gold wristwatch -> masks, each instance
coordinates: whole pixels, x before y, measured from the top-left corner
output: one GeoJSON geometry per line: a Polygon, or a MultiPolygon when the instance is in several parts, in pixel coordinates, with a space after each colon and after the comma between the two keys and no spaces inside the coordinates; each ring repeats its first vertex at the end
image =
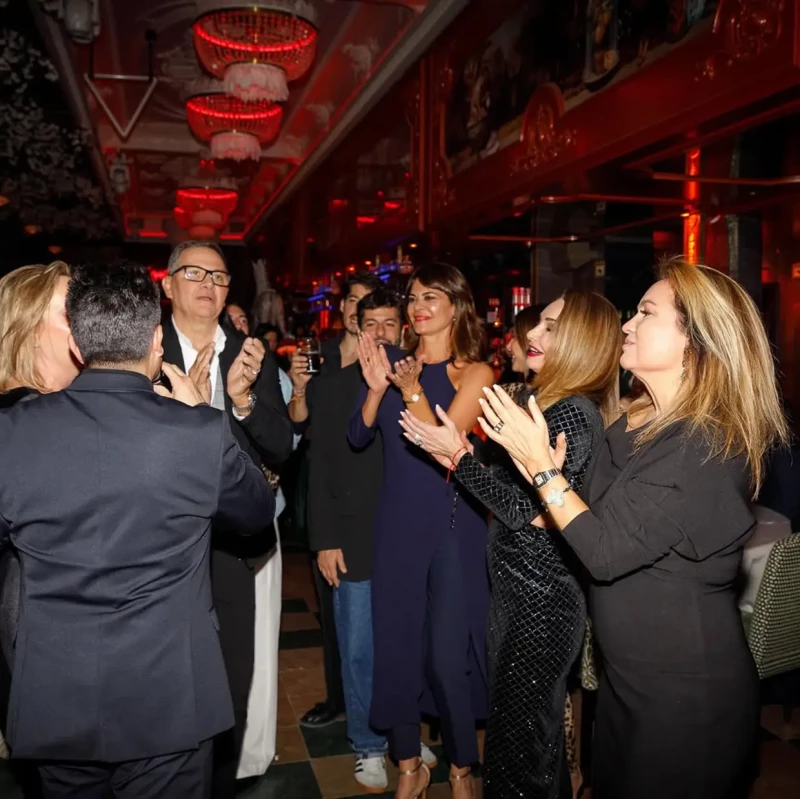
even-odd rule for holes
{"type": "Polygon", "coordinates": [[[416,392],[412,394],[407,398],[403,398],[404,403],[407,405],[414,404],[420,401],[423,393],[422,386],[416,392]]]}

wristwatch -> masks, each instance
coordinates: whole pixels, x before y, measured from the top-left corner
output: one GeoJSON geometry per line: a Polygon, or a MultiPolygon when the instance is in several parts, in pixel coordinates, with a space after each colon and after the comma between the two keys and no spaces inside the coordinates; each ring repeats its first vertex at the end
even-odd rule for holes
{"type": "Polygon", "coordinates": [[[556,507],[563,508],[565,504],[564,498],[564,494],[572,490],[571,486],[567,486],[563,489],[552,488],[544,497],[543,501],[545,505],[551,505],[556,507]]]}
{"type": "Polygon", "coordinates": [[[233,406],[233,410],[240,415],[243,416],[247,415],[252,412],[255,406],[256,402],[256,396],[255,392],[251,391],[248,395],[248,405],[241,407],[233,406]]]}
{"type": "Polygon", "coordinates": [[[419,402],[421,398],[424,390],[420,387],[418,391],[410,395],[410,397],[404,399],[405,404],[409,405],[419,402]]]}
{"type": "Polygon", "coordinates": [[[557,476],[561,475],[561,471],[556,468],[536,473],[533,477],[534,484],[537,489],[542,488],[544,485],[557,476]]]}

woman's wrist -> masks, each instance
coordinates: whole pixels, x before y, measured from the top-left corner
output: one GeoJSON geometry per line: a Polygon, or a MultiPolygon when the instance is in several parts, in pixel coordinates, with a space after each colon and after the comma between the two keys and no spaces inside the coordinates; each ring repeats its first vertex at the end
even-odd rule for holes
{"type": "Polygon", "coordinates": [[[552,460],[552,458],[549,458],[544,461],[534,460],[529,460],[524,464],[527,471],[533,477],[538,473],[545,472],[551,470],[556,469],[555,465],[552,460]]]}
{"type": "Polygon", "coordinates": [[[404,401],[410,401],[414,396],[418,397],[423,394],[423,387],[418,383],[412,387],[404,388],[406,387],[401,388],[401,393],[404,401]]]}
{"type": "Polygon", "coordinates": [[[382,399],[386,392],[390,384],[386,383],[381,389],[376,389],[372,387],[368,387],[368,397],[370,396],[378,400],[382,399]]]}
{"type": "Polygon", "coordinates": [[[468,452],[468,447],[462,446],[450,458],[452,464],[452,468],[456,469],[460,461],[468,452]]]}

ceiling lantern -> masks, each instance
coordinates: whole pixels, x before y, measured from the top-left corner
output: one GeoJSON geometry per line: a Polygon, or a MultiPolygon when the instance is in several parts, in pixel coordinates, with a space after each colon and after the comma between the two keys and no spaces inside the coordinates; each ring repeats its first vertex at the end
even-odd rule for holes
{"type": "Polygon", "coordinates": [[[239,0],[200,0],[197,5],[200,14],[193,27],[195,47],[200,61],[211,74],[223,80],[226,92],[246,102],[262,101],[283,102],[289,98],[288,83],[302,77],[313,63],[318,36],[315,11],[310,4],[301,0],[256,0],[245,5],[239,0]]]}
{"type": "Polygon", "coordinates": [[[224,229],[230,215],[235,209],[238,202],[238,192],[229,190],[214,188],[184,188],[176,191],[176,205],[174,211],[175,220],[182,228],[187,229],[192,239],[210,239],[215,237],[219,230],[224,229]]]}
{"type": "Polygon", "coordinates": [[[217,231],[214,227],[205,225],[196,225],[198,226],[193,226],[188,229],[188,235],[191,240],[207,240],[216,238],[217,231]]]}
{"type": "Polygon", "coordinates": [[[231,159],[239,161],[246,159],[260,160],[262,146],[273,141],[279,133],[283,114],[282,106],[269,101],[245,102],[235,97],[220,93],[197,95],[186,102],[188,124],[196,137],[204,141],[209,141],[212,159],[231,159]]]}

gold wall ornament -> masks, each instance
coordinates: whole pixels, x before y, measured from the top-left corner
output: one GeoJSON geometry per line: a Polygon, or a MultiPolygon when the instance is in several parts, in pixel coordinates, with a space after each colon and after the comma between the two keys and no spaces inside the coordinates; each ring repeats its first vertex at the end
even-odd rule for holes
{"type": "Polygon", "coordinates": [[[784,14],[788,6],[785,0],[721,0],[713,24],[713,38],[720,41],[721,47],[706,58],[700,65],[698,79],[713,80],[725,69],[739,63],[753,60],[761,56],[780,39],[783,32],[784,14]]]}
{"type": "Polygon", "coordinates": [[[553,84],[544,84],[532,96],[525,113],[520,139],[521,154],[512,160],[510,171],[512,175],[533,171],[544,165],[560,159],[572,153],[577,147],[577,130],[568,128],[562,128],[560,122],[564,110],[563,97],[558,87],[553,84]]]}

